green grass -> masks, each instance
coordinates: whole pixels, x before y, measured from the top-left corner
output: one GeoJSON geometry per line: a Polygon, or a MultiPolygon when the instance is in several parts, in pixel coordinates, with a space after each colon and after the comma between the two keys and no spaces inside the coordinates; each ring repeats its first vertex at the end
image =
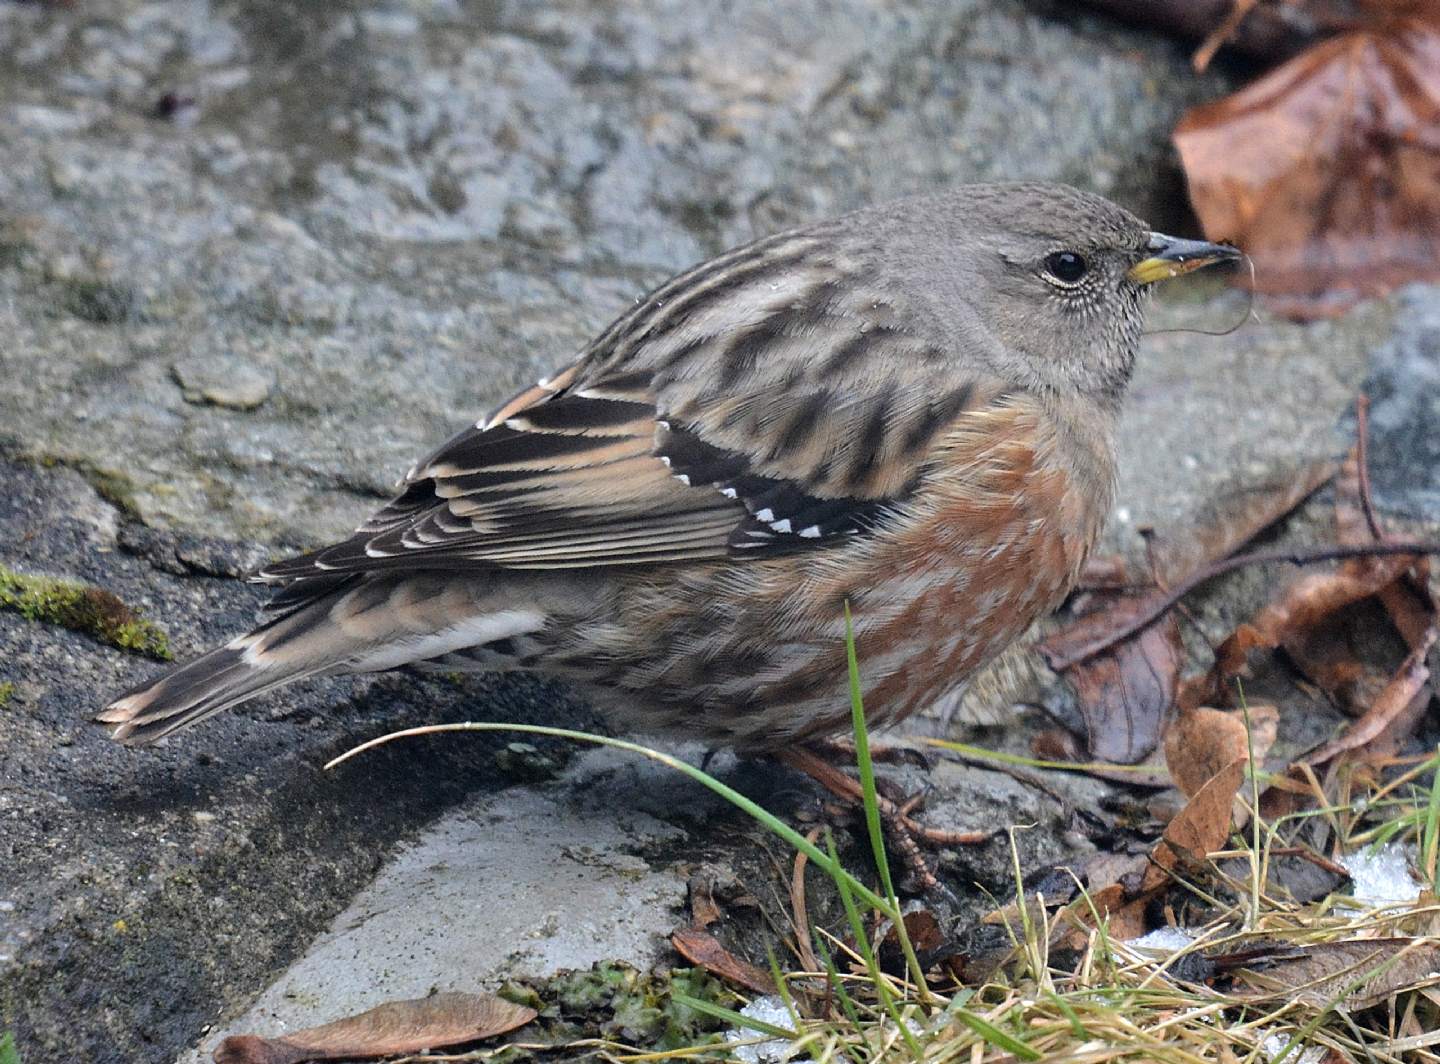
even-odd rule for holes
{"type": "Polygon", "coordinates": [[[0,1064],[20,1064],[20,1058],[15,1043],[13,1034],[7,1032],[0,1036],[0,1064]]]}
{"type": "MultiPolygon", "coordinates": [[[[1440,752],[1378,790],[1360,815],[1357,803],[1334,804],[1270,824],[1253,815],[1246,837],[1234,836],[1234,855],[1247,859],[1248,874],[1233,880],[1218,871],[1201,897],[1208,907],[1208,922],[1188,930],[1195,942],[1160,962],[1116,941],[1086,894],[1057,914],[1030,903],[1010,907],[1011,960],[980,986],[960,986],[922,971],[906,932],[887,859],[863,707],[856,649],[847,611],[847,642],[852,721],[875,883],[874,888],[841,865],[832,837],[817,845],[757,804],[690,763],[626,740],[534,725],[477,722],[414,728],[366,742],[331,762],[328,768],[383,742],[442,731],[517,732],[570,739],[636,753],[689,776],[740,809],[831,877],[844,909],[848,938],[812,927],[818,971],[783,971],[772,955],[771,970],[792,1021],[786,1025],[762,1022],[717,1002],[676,993],[678,1004],[761,1039],[790,1040],[792,1059],[835,1064],[1004,1064],[1014,1061],[1131,1061],[1155,1064],[1297,1061],[1301,1049],[1318,1045],[1343,1060],[1438,1062],[1440,1001],[1401,987],[1392,1008],[1349,1008],[1348,995],[1397,960],[1393,956],[1357,974],[1324,1001],[1303,1000],[1289,992],[1242,1001],[1170,975],[1187,955],[1245,951],[1259,940],[1303,946],[1362,938],[1415,937],[1418,929],[1440,928],[1440,901],[1426,896],[1408,910],[1365,910],[1327,898],[1306,907],[1273,898],[1266,891],[1271,849],[1294,842],[1284,834],[1312,816],[1329,816],[1346,845],[1397,837],[1414,837],[1431,883],[1440,835],[1440,800],[1434,780],[1440,752]],[[893,925],[906,963],[904,976],[883,970],[873,929],[893,925]],[[1059,947],[1070,954],[1062,967],[1051,962],[1059,947]],[[1390,815],[1373,827],[1376,809],[1390,815]],[[1397,1016],[1410,1025],[1397,1032],[1397,1016]]],[[[602,1049],[601,1059],[641,1062],[726,1059],[714,1043],[640,1049],[590,1040],[585,1047],[602,1049]]],[[[496,1051],[489,1049],[446,1059],[488,1061],[496,1051]]],[[[1023,898],[1018,852],[1014,859],[1017,896],[1023,898]]],[[[1258,782],[1241,792],[1255,805],[1258,782]]]]}
{"type": "Polygon", "coordinates": [[[172,660],[166,633],[152,622],[141,617],[112,593],[101,588],[72,581],[23,574],[0,566],[0,608],[12,610],[29,620],[52,624],[87,633],[113,646],[162,660],[172,660]]]}
{"type": "Polygon", "coordinates": [[[9,703],[13,697],[15,689],[15,683],[8,681],[0,682],[0,709],[4,709],[9,703]]]}

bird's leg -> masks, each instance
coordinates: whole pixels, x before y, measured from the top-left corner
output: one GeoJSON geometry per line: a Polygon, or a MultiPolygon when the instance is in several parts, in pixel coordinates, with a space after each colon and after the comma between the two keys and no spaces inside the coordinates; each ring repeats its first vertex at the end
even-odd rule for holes
{"type": "MultiPolygon", "coordinates": [[[[872,762],[901,765],[909,764],[928,771],[933,767],[933,760],[925,751],[909,746],[876,741],[872,739],[868,746],[872,762]]],[[[811,741],[809,745],[814,752],[838,761],[853,763],[856,758],[856,747],[853,739],[841,736],[836,736],[811,741]]]]}
{"type": "MultiPolygon", "coordinates": [[[[886,834],[907,869],[907,886],[927,895],[939,890],[941,885],[920,847],[921,842],[934,846],[968,845],[985,841],[989,835],[984,832],[957,832],[931,828],[916,822],[909,815],[917,803],[913,798],[902,805],[877,794],[877,805],[886,834]]],[[[833,795],[852,805],[863,805],[863,789],[858,781],[810,749],[796,746],[775,754],[778,760],[813,779],[833,795]]]]}

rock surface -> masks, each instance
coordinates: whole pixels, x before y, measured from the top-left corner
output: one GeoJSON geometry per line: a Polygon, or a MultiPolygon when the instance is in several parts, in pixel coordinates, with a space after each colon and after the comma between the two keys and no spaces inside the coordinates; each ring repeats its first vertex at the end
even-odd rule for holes
{"type": "Polygon", "coordinates": [[[962,180],[1020,177],[1077,181],[1163,214],[1166,131],[1184,105],[1216,93],[1221,79],[1188,74],[1180,47],[1100,21],[1055,16],[1061,6],[989,3],[749,2],[717,8],[659,0],[626,5],[416,2],[119,2],[105,11],[0,2],[0,330],[0,426],[30,454],[58,457],[96,471],[146,521],[265,541],[316,541],[351,526],[417,457],[504,394],[561,363],[635,296],[673,271],[741,240],[871,201],[962,180]]]}
{"type": "MultiPolygon", "coordinates": [[[[238,574],[279,550],[332,537],[356,523],[414,458],[497,398],[563,360],[639,292],[696,259],[754,235],[895,194],[965,180],[1019,176],[1073,181],[1116,196],[1168,228],[1184,223],[1165,136],[1183,107],[1225,91],[1225,74],[1192,75],[1181,46],[1046,2],[809,0],[793,3],[461,4],[448,0],[176,0],[54,5],[0,3],[0,566],[98,584],[164,625],[181,656],[235,633],[258,602],[238,574]]],[[[545,684],[391,677],[316,682],[265,698],[151,751],[123,751],[84,722],[102,699],[157,666],[90,637],[0,612],[0,793],[0,1028],[16,1031],[23,1060],[166,1061],[261,1000],[246,1022],[313,1023],[374,1002],[345,994],[337,951],[363,952],[386,992],[460,983],[446,926],[500,943],[468,985],[493,984],[518,949],[536,969],[622,955],[653,960],[695,853],[741,863],[760,846],[740,822],[657,770],[588,768],[542,787],[514,784],[515,760],[501,738],[428,739],[390,746],[326,776],[317,767],[355,742],[404,724],[472,718],[594,724],[582,706],[545,684]],[[596,941],[525,939],[541,907],[574,927],[594,920],[595,892],[477,909],[466,884],[502,884],[500,854],[515,882],[535,882],[569,838],[589,838],[597,856],[586,888],[635,905],[596,941]],[[533,818],[534,861],[520,860],[533,818]],[[301,981],[324,995],[286,998],[301,981]]],[[[1381,505],[1406,517],[1440,519],[1433,450],[1440,293],[1419,287],[1334,322],[1302,327],[1266,320],[1224,338],[1174,332],[1149,337],[1126,424],[1123,483],[1111,544],[1135,550],[1137,525],[1183,526],[1215,493],[1264,482],[1344,447],[1343,412],[1369,373],[1381,505]]],[[[1002,776],[944,768],[932,815],[956,826],[1036,821],[1026,859],[1054,860],[1085,848],[1056,804],[1002,776]]],[[[1221,329],[1245,313],[1241,300],[1203,290],[1157,311],[1155,327],[1221,329]]],[[[954,877],[1002,891],[1010,875],[1004,843],[954,857],[954,877]]],[[[782,811],[803,807],[811,793],[788,777],[738,766],[726,771],[782,811]]],[[[1259,577],[1222,595],[1230,609],[1264,592],[1259,577]]],[[[1103,789],[1079,782],[1071,800],[1092,807],[1103,789]]],[[[1024,728],[983,737],[1023,751],[1024,728]]]]}

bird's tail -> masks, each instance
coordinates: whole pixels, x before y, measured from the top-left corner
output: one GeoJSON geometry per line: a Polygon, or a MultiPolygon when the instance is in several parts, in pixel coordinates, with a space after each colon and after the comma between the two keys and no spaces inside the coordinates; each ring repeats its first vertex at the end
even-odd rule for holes
{"type": "Polygon", "coordinates": [[[247,655],[254,632],[124,692],[94,718],[107,725],[112,737],[128,745],[145,745],[273,688],[322,670],[324,665],[270,668],[262,660],[247,655]]]}
{"type": "Polygon", "coordinates": [[[129,745],[145,745],[286,683],[322,673],[380,671],[445,656],[450,653],[533,631],[544,623],[534,611],[497,610],[469,588],[422,575],[418,577],[369,579],[342,589],[320,595],[219,648],[122,694],[95,717],[109,727],[112,737],[129,745]]]}

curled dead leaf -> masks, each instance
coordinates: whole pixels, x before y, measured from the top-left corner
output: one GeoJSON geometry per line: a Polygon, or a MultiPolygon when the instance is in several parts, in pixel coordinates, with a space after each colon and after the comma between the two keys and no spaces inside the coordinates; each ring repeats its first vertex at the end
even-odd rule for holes
{"type": "MultiPolygon", "coordinates": [[[[1114,763],[1135,764],[1149,755],[1158,743],[1162,722],[1174,702],[1183,655],[1178,623],[1172,614],[1117,643],[1104,652],[1067,666],[1064,671],[1086,723],[1088,744],[1093,757],[1114,763]]],[[[1065,647],[1079,629],[1086,633],[1124,623],[1147,599],[1123,595],[1038,644],[1041,653],[1055,669],[1065,647]]]]}
{"type": "Polygon", "coordinates": [[[775,994],[775,988],[772,976],[731,953],[712,934],[694,927],[677,930],[671,934],[672,945],[686,960],[718,977],[760,994],[775,994]]]}
{"type": "Polygon", "coordinates": [[[1296,314],[1333,313],[1358,300],[1408,282],[1440,276],[1440,29],[1430,8],[1418,17],[1385,19],[1318,44],[1228,98],[1190,110],[1174,132],[1193,203],[1208,238],[1234,240],[1254,257],[1258,290],[1286,298],[1285,308],[1296,314]]]}
{"type": "Polygon", "coordinates": [[[1201,786],[1178,815],[1171,820],[1153,854],[1142,885],[1142,891],[1149,892],[1163,886],[1175,870],[1200,867],[1209,853],[1221,849],[1229,835],[1234,801],[1245,778],[1248,759],[1242,756],[1230,762],[1201,786]]]}
{"type": "Polygon", "coordinates": [[[1437,629],[1432,627],[1425,638],[1407,657],[1396,674],[1376,699],[1364,716],[1351,725],[1344,735],[1327,744],[1306,759],[1309,765],[1322,764],[1341,754],[1361,750],[1381,737],[1401,718],[1407,715],[1417,719],[1410,722],[1412,728],[1431,697],[1429,682],[1430,672],[1426,660],[1430,648],[1437,640],[1437,629]]]}
{"type": "Polygon", "coordinates": [[[1280,714],[1276,706],[1256,703],[1244,710],[1224,711],[1206,707],[1181,712],[1166,732],[1164,744],[1166,762],[1175,785],[1188,797],[1193,797],[1211,779],[1237,759],[1248,759],[1252,753],[1259,764],[1275,741],[1280,714]]]}
{"type": "Polygon", "coordinates": [[[1284,947],[1282,960],[1240,969],[1237,975],[1249,989],[1232,991],[1238,999],[1254,1001],[1296,999],[1319,1009],[1335,1004],[1351,1010],[1370,1007],[1405,989],[1440,982],[1440,944],[1422,939],[1390,938],[1308,944],[1284,947]]]}
{"type": "Polygon", "coordinates": [[[345,1019],[275,1038],[241,1035],[227,1037],[212,1054],[216,1064],[298,1064],[303,1061],[382,1057],[471,1042],[499,1035],[527,1024],[538,1015],[535,1010],[492,995],[453,992],[435,994],[422,999],[389,1002],[345,1019]]]}

